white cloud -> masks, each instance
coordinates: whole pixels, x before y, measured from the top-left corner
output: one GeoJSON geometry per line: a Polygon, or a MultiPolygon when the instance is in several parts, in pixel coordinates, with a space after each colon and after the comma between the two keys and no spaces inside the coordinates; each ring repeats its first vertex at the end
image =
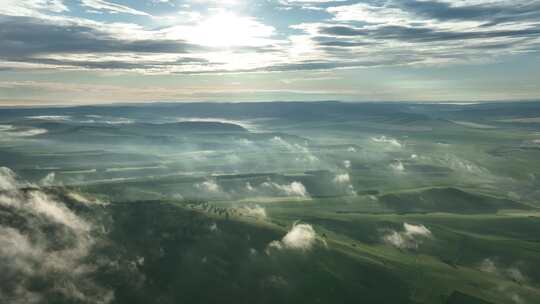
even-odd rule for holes
{"type": "Polygon", "coordinates": [[[403,231],[399,231],[392,230],[387,233],[383,236],[383,241],[388,244],[401,249],[417,249],[420,244],[427,238],[432,238],[432,233],[428,228],[423,225],[417,225],[405,223],[403,225],[403,231]]]}
{"type": "Polygon", "coordinates": [[[399,173],[404,172],[405,170],[404,166],[402,162],[398,160],[396,160],[389,164],[391,169],[399,173]]]}
{"type": "Polygon", "coordinates": [[[376,6],[366,3],[357,3],[351,5],[331,7],[326,10],[330,13],[333,14],[336,21],[357,21],[376,24],[399,25],[407,24],[415,18],[409,13],[399,8],[384,6],[376,6]]]}
{"type": "MultiPolygon", "coordinates": [[[[225,118],[213,117],[179,117],[175,119],[178,122],[213,122],[227,124],[232,124],[237,125],[247,130],[252,131],[256,131],[258,127],[254,122],[247,120],[234,120],[225,118]]],[[[242,139],[238,141],[246,145],[254,143],[246,139],[242,139]]]]}
{"type": "Polygon", "coordinates": [[[307,191],[305,187],[302,183],[297,181],[294,181],[289,184],[280,184],[272,182],[265,182],[261,184],[262,188],[273,190],[278,193],[280,193],[288,196],[305,197],[309,197],[309,193],[307,191]]]}
{"type": "Polygon", "coordinates": [[[261,219],[265,219],[267,216],[266,209],[258,205],[253,205],[255,206],[244,206],[236,209],[236,210],[244,215],[261,219]]]}
{"type": "Polygon", "coordinates": [[[494,259],[490,258],[485,258],[480,264],[479,269],[484,272],[504,277],[511,280],[519,283],[523,283],[527,281],[527,278],[521,271],[517,266],[513,266],[507,267],[503,265],[496,263],[494,259]]]}
{"type": "Polygon", "coordinates": [[[109,13],[122,13],[135,15],[139,15],[150,16],[148,13],[137,10],[124,5],[117,4],[115,3],[102,0],[81,0],[82,6],[92,9],[92,10],[105,11],[109,13]]]}
{"type": "Polygon", "coordinates": [[[95,205],[106,205],[106,203],[100,200],[93,198],[88,197],[78,192],[71,191],[67,193],[68,197],[78,202],[88,206],[95,205]]]}
{"type": "Polygon", "coordinates": [[[32,119],[42,120],[49,121],[69,121],[71,120],[71,116],[61,115],[41,115],[37,116],[28,116],[25,118],[32,119]]]}
{"type": "Polygon", "coordinates": [[[416,236],[431,237],[431,232],[428,228],[423,225],[417,225],[405,223],[404,224],[405,233],[409,236],[414,237],[416,236]]]}
{"type": "Polygon", "coordinates": [[[50,187],[55,185],[55,180],[56,176],[55,172],[50,172],[52,173],[47,174],[44,178],[40,180],[40,185],[47,187],[50,187]]]}
{"type": "Polygon", "coordinates": [[[48,132],[48,130],[41,128],[16,127],[9,125],[0,125],[0,140],[11,140],[20,138],[31,137],[44,134],[48,132]]]}
{"type": "Polygon", "coordinates": [[[391,232],[384,236],[383,239],[385,242],[398,248],[408,248],[409,246],[407,239],[400,233],[396,231],[391,231],[391,232]]]}
{"type": "Polygon", "coordinates": [[[383,136],[379,136],[381,137],[372,137],[371,140],[377,143],[381,143],[386,144],[392,147],[398,148],[402,148],[403,145],[396,139],[394,138],[383,136]]]}
{"type": "Polygon", "coordinates": [[[0,190],[5,191],[16,190],[19,186],[15,173],[10,169],[6,167],[0,167],[0,190]]]}
{"type": "Polygon", "coordinates": [[[212,193],[214,194],[222,192],[221,188],[216,182],[212,180],[208,180],[197,184],[194,186],[198,189],[204,191],[208,193],[212,193]]]}
{"type": "Polygon", "coordinates": [[[343,173],[345,174],[339,174],[334,178],[334,182],[338,183],[339,184],[349,184],[350,182],[350,175],[347,173],[343,173]]]}
{"type": "Polygon", "coordinates": [[[353,185],[351,183],[351,179],[349,174],[348,173],[344,173],[342,174],[338,174],[334,177],[333,181],[340,189],[345,191],[348,195],[352,195],[356,196],[357,194],[355,190],[353,185]]]}
{"type": "Polygon", "coordinates": [[[54,200],[48,195],[40,191],[32,191],[28,193],[26,202],[19,207],[22,208],[30,208],[37,214],[47,218],[51,221],[59,223],[71,228],[72,229],[77,231],[86,232],[90,230],[90,226],[89,223],[79,217],[62,204],[54,200]]]}
{"type": "Polygon", "coordinates": [[[70,11],[69,10],[62,0],[2,0],[0,7],[0,12],[7,15],[22,16],[39,16],[41,15],[40,11],[46,12],[59,13],[70,11]]]}
{"type": "Polygon", "coordinates": [[[307,145],[307,143],[303,145],[296,143],[292,143],[292,144],[278,136],[276,136],[271,139],[272,143],[277,146],[282,147],[288,151],[293,153],[297,155],[295,160],[300,162],[309,163],[315,163],[319,161],[319,158],[312,153],[307,145]]]}
{"type": "MultiPolygon", "coordinates": [[[[297,24],[295,20],[286,20],[288,27],[305,32],[291,34],[287,31],[279,32],[280,28],[270,20],[254,15],[243,15],[238,7],[245,5],[245,1],[232,0],[224,1],[199,0],[191,3],[206,6],[206,10],[198,11],[188,4],[181,5],[165,0],[151,0],[155,2],[169,2],[170,7],[183,8],[164,16],[152,16],[145,11],[112,1],[98,0],[81,0],[80,4],[90,12],[147,16],[150,21],[141,22],[138,18],[121,22],[109,21],[105,22],[91,16],[84,18],[68,10],[74,3],[60,0],[3,0],[0,13],[5,15],[36,17],[47,23],[63,26],[81,26],[96,30],[96,34],[107,34],[126,43],[146,39],[145,44],[156,42],[156,52],[132,51],[95,54],[90,47],[87,52],[54,51],[39,56],[46,60],[57,60],[58,64],[49,62],[35,63],[36,58],[27,58],[27,63],[16,60],[1,63],[21,69],[39,68],[58,69],[112,69],[147,74],[197,73],[236,72],[272,69],[304,69],[311,65],[316,69],[332,69],[346,67],[364,67],[394,65],[436,65],[474,61],[482,62],[493,61],[495,57],[533,50],[539,39],[527,31],[513,35],[489,35],[495,31],[522,29],[536,30],[537,26],[535,15],[521,12],[509,17],[524,16],[525,20],[489,24],[466,16],[449,20],[438,20],[397,1],[379,1],[350,4],[340,0],[285,0],[272,2],[279,8],[301,8],[311,10],[323,10],[332,15],[332,19],[315,18],[315,22],[297,24]],[[371,34],[341,36],[323,32],[324,27],[347,27],[357,21],[369,24],[356,28],[371,34]],[[408,39],[407,33],[418,31],[422,34],[431,30],[444,31],[440,41],[408,39]],[[174,53],[158,50],[162,46],[175,41],[195,45],[191,51],[174,53]],[[485,32],[486,36],[462,41],[455,38],[463,33],[476,33],[485,32]],[[384,31],[378,37],[376,33],[379,29],[391,26],[404,27],[394,34],[384,31]],[[321,45],[320,37],[326,37],[330,43],[336,43],[330,48],[321,45]],[[190,63],[177,64],[187,57],[196,60],[190,63]],[[507,43],[509,48],[496,46],[507,43]],[[363,62],[357,58],[370,58],[363,62]],[[367,46],[361,42],[374,43],[367,46]]],[[[481,5],[485,8],[519,6],[503,0],[465,0],[461,1],[437,0],[448,5],[465,9],[474,5],[481,5]]],[[[518,0],[525,10],[529,1],[518,0]]],[[[354,95],[360,94],[357,90],[350,90],[354,95]]],[[[422,8],[421,0],[416,8],[422,8]]]]}
{"type": "Polygon", "coordinates": [[[13,227],[0,225],[0,260],[8,262],[0,264],[0,273],[9,273],[12,279],[0,287],[0,303],[36,303],[44,301],[45,295],[53,292],[70,302],[74,301],[88,303],[102,304],[111,302],[114,297],[113,291],[100,286],[91,279],[95,267],[85,262],[85,258],[89,255],[98,234],[91,222],[79,216],[54,197],[47,194],[38,189],[20,191],[17,187],[22,183],[17,181],[14,173],[6,168],[0,168],[0,185],[5,192],[0,197],[0,204],[5,208],[4,212],[20,215],[25,221],[13,227]],[[29,282],[47,282],[41,289],[34,289],[29,282]],[[51,227],[58,227],[53,234],[51,234],[51,227]]]}
{"type": "Polygon", "coordinates": [[[343,161],[343,165],[346,169],[350,169],[351,167],[351,161],[349,160],[345,160],[343,161]]]}
{"type": "MultiPolygon", "coordinates": [[[[267,249],[270,249],[274,248],[279,250],[284,249],[289,249],[294,250],[307,251],[311,249],[315,243],[316,239],[316,233],[312,226],[308,224],[302,224],[294,223],[292,227],[287,234],[283,237],[281,241],[273,241],[269,244],[267,249]]],[[[269,250],[266,252],[270,252],[269,250]]]]}

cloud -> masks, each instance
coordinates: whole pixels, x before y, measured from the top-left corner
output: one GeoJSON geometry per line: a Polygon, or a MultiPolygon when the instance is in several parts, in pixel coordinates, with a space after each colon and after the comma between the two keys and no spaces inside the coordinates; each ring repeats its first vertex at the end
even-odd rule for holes
{"type": "Polygon", "coordinates": [[[304,185],[300,182],[294,181],[289,184],[280,184],[273,182],[268,181],[261,184],[260,187],[263,191],[266,190],[271,190],[271,192],[283,195],[297,197],[303,197],[301,198],[309,197],[309,194],[306,189],[304,185]]]}
{"type": "Polygon", "coordinates": [[[194,46],[180,40],[162,39],[150,39],[149,34],[135,27],[131,28],[126,25],[126,31],[139,32],[144,39],[135,37],[121,38],[122,33],[115,26],[108,29],[106,25],[101,29],[94,23],[83,24],[72,22],[57,23],[36,18],[28,17],[0,16],[0,26],[4,29],[0,34],[0,40],[4,46],[0,49],[0,56],[5,59],[21,62],[42,59],[55,59],[48,57],[35,57],[39,55],[45,55],[57,53],[85,54],[92,53],[123,53],[127,52],[142,53],[185,53],[194,46]]]}
{"type": "MultiPolygon", "coordinates": [[[[490,2],[404,1],[366,2],[352,4],[339,1],[279,1],[279,7],[295,7],[323,11],[333,17],[329,21],[319,17],[318,22],[294,24],[291,20],[290,28],[305,32],[301,35],[278,31],[273,25],[263,23],[254,16],[239,15],[223,8],[211,10],[208,15],[200,15],[192,21],[178,20],[167,26],[149,26],[143,23],[108,23],[69,15],[69,8],[60,1],[33,0],[24,4],[12,0],[2,8],[5,15],[0,20],[0,26],[5,29],[0,37],[3,47],[0,56],[7,62],[33,64],[39,67],[60,68],[141,70],[147,73],[206,73],[309,70],[412,64],[434,64],[464,60],[480,60],[490,55],[506,54],[506,50],[533,49],[540,32],[536,21],[540,18],[539,5],[525,2],[515,5],[504,1],[490,2]],[[52,12],[67,13],[63,17],[47,15],[52,12]],[[179,54],[189,54],[191,59],[179,54]],[[161,53],[168,56],[154,56],[161,53]]],[[[144,16],[148,13],[109,1],[97,0],[82,0],[81,5],[93,11],[144,16]]],[[[150,20],[162,20],[156,17],[150,20]]]]}
{"type": "Polygon", "coordinates": [[[10,169],[6,167],[0,167],[0,190],[3,191],[9,191],[16,190],[19,186],[20,185],[16,178],[16,176],[14,172],[10,169]]]}
{"type": "Polygon", "coordinates": [[[400,160],[396,160],[392,162],[389,165],[391,169],[398,173],[404,172],[405,170],[405,168],[403,164],[400,160]]]}
{"type": "Polygon", "coordinates": [[[388,244],[401,249],[418,249],[418,247],[424,240],[428,238],[432,238],[432,233],[428,228],[423,225],[417,225],[405,223],[403,225],[403,231],[399,231],[392,230],[387,233],[383,236],[383,241],[388,244]]]}
{"type": "Polygon", "coordinates": [[[0,184],[2,192],[0,196],[0,207],[5,215],[17,217],[20,221],[0,223],[0,271],[6,278],[0,288],[0,303],[42,303],[52,296],[65,302],[108,303],[114,299],[113,291],[99,285],[91,279],[94,274],[95,265],[86,262],[99,234],[92,223],[76,214],[60,201],[35,186],[30,190],[22,190],[18,188],[26,183],[17,181],[15,174],[7,168],[0,168],[0,184]]]}
{"type": "Polygon", "coordinates": [[[350,175],[347,173],[343,173],[345,174],[339,174],[334,178],[334,182],[340,184],[349,184],[350,182],[350,175]]]}
{"type": "Polygon", "coordinates": [[[279,250],[286,249],[303,251],[307,251],[311,250],[314,245],[316,241],[316,233],[312,226],[308,224],[302,224],[294,223],[292,227],[284,237],[279,241],[273,241],[269,244],[267,249],[267,253],[270,252],[270,249],[275,249],[279,250]]]}
{"type": "Polygon", "coordinates": [[[213,194],[221,193],[223,191],[222,190],[219,184],[212,180],[208,180],[197,184],[194,186],[198,189],[204,191],[208,193],[213,194]]]}
{"type": "Polygon", "coordinates": [[[353,185],[352,186],[350,175],[347,173],[341,173],[343,174],[338,174],[334,177],[333,181],[338,187],[338,188],[342,189],[349,195],[357,195],[353,185]]]}
{"type": "Polygon", "coordinates": [[[384,136],[381,136],[377,137],[371,137],[371,140],[374,142],[379,143],[383,143],[388,145],[389,146],[397,148],[402,148],[403,145],[397,140],[397,139],[384,136]]]}
{"type": "MultiPolygon", "coordinates": [[[[3,30],[0,34],[0,69],[43,69],[118,70],[149,74],[272,72],[414,65],[434,65],[494,61],[501,57],[519,53],[536,51],[540,42],[540,2],[527,0],[510,1],[390,0],[386,1],[296,0],[270,1],[265,9],[305,9],[300,18],[283,17],[279,23],[257,15],[239,14],[242,1],[196,1],[197,7],[189,6],[164,16],[155,16],[148,12],[112,1],[98,0],[82,0],[76,4],[59,0],[34,0],[24,1],[6,0],[0,8],[0,26],[3,30]],[[86,14],[81,14],[81,8],[86,10],[86,14]]],[[[168,8],[174,7],[170,1],[168,8]]]]}
{"type": "Polygon", "coordinates": [[[520,270],[517,265],[507,267],[496,262],[496,259],[490,258],[486,258],[479,264],[479,269],[483,272],[489,273],[503,277],[519,283],[523,283],[527,281],[527,278],[520,270]]]}
{"type": "Polygon", "coordinates": [[[69,121],[71,120],[71,116],[63,115],[41,115],[37,116],[28,116],[24,118],[41,120],[50,121],[69,121]]]}
{"type": "Polygon", "coordinates": [[[55,182],[56,176],[55,172],[50,172],[52,173],[47,174],[44,178],[40,180],[40,185],[46,187],[51,187],[55,185],[55,182]]]}
{"type": "Polygon", "coordinates": [[[124,5],[117,4],[112,2],[101,0],[81,0],[82,7],[83,6],[93,10],[104,11],[110,13],[122,13],[136,15],[150,16],[148,13],[137,10],[124,5]]]}
{"type": "MultiPolygon", "coordinates": [[[[310,196],[305,187],[301,182],[295,181],[288,183],[282,183],[274,182],[269,179],[268,180],[259,184],[253,184],[249,182],[246,182],[243,187],[237,188],[225,189],[215,180],[209,180],[198,183],[194,185],[194,188],[200,191],[195,195],[199,196],[215,198],[234,198],[239,199],[252,198],[275,197],[309,198],[310,196]]],[[[257,206],[248,208],[242,211],[244,211],[253,215],[261,215],[265,211],[257,206]]]]}
{"type": "Polygon", "coordinates": [[[245,206],[238,208],[236,208],[236,210],[244,215],[261,219],[266,219],[267,217],[266,209],[258,205],[253,205],[255,206],[245,206]]]}
{"type": "Polygon", "coordinates": [[[107,205],[107,203],[95,198],[88,197],[88,196],[78,192],[72,191],[67,192],[67,196],[75,201],[83,204],[87,206],[96,205],[107,205]]]}
{"type": "Polygon", "coordinates": [[[31,137],[40,135],[44,134],[48,132],[48,130],[42,128],[20,127],[15,127],[11,125],[0,125],[0,136],[1,134],[0,140],[10,140],[19,138],[23,137],[31,137]]]}
{"type": "Polygon", "coordinates": [[[303,145],[296,143],[290,143],[279,136],[276,136],[271,139],[272,143],[277,146],[283,148],[287,151],[296,154],[295,160],[300,162],[309,163],[314,163],[319,161],[319,158],[311,152],[307,144],[303,145]]]}
{"type": "Polygon", "coordinates": [[[431,237],[431,231],[423,225],[416,225],[412,224],[404,223],[405,234],[409,236],[415,237],[416,236],[431,237]]]}
{"type": "Polygon", "coordinates": [[[423,27],[413,27],[389,25],[379,27],[375,29],[371,29],[357,28],[345,26],[337,26],[324,28],[323,33],[338,36],[360,36],[366,39],[387,40],[400,40],[410,42],[416,42],[425,43],[447,41],[498,38],[510,38],[536,36],[540,35],[540,28],[530,28],[510,30],[480,31],[451,31],[439,30],[423,27]]]}
{"type": "Polygon", "coordinates": [[[38,15],[40,11],[55,13],[60,13],[69,11],[68,7],[64,4],[63,0],[27,0],[23,1],[17,0],[3,0],[0,9],[0,14],[13,15],[38,15]]]}

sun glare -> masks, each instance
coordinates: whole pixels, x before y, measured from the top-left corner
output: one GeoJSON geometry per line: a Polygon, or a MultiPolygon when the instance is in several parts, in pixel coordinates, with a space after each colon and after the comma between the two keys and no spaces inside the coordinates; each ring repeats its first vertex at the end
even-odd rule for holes
{"type": "Polygon", "coordinates": [[[180,39],[184,39],[192,43],[210,47],[254,46],[258,46],[268,44],[269,38],[274,32],[274,28],[260,23],[252,18],[240,16],[230,12],[221,11],[203,20],[195,25],[185,26],[183,25],[174,27],[170,33],[173,38],[180,39]]]}

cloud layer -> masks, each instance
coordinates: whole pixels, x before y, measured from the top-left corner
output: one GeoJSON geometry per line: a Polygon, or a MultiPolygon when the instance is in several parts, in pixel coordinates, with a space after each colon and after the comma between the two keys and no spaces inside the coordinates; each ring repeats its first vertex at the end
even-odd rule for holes
{"type": "Polygon", "coordinates": [[[199,73],[308,70],[401,65],[433,65],[475,61],[480,62],[511,54],[535,52],[540,44],[540,1],[449,1],[441,0],[333,1],[262,1],[248,5],[239,1],[218,3],[185,1],[176,5],[163,1],[156,2],[150,7],[129,2],[117,3],[113,1],[85,0],[75,3],[60,0],[50,1],[9,1],[0,7],[0,43],[0,67],[20,69],[31,68],[37,69],[130,70],[147,73],[199,73]],[[284,18],[284,24],[275,23],[263,16],[274,11],[295,12],[296,18],[284,18]]]}

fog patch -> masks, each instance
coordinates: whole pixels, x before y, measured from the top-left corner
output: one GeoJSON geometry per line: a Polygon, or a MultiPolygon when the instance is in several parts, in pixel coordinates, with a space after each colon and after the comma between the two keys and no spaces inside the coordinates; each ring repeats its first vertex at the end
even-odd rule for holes
{"type": "Polygon", "coordinates": [[[508,279],[521,284],[527,281],[527,278],[516,265],[508,267],[496,262],[496,260],[492,258],[485,258],[480,264],[478,268],[480,271],[488,273],[507,278],[508,279]]]}
{"type": "Polygon", "coordinates": [[[268,244],[267,249],[268,254],[272,249],[281,250],[285,249],[296,250],[304,252],[311,250],[314,245],[316,241],[316,233],[312,226],[308,224],[299,224],[295,222],[292,227],[287,233],[281,240],[275,240],[268,244]]]}
{"type": "Polygon", "coordinates": [[[346,184],[350,183],[350,175],[347,173],[343,173],[345,174],[339,174],[334,178],[334,182],[340,184],[346,184]]]}
{"type": "Polygon", "coordinates": [[[310,196],[304,185],[300,181],[295,181],[288,183],[283,183],[275,182],[269,179],[266,181],[259,184],[254,184],[247,182],[239,187],[222,187],[216,180],[211,179],[195,184],[194,187],[198,192],[195,196],[220,197],[224,197],[228,199],[264,198],[265,197],[284,197],[305,198],[309,198],[310,196]]]}
{"type": "Polygon", "coordinates": [[[102,124],[115,125],[132,124],[136,122],[134,120],[122,117],[104,117],[100,115],[87,115],[85,116],[90,119],[88,119],[80,121],[80,123],[95,124],[102,124]]]}
{"type": "Polygon", "coordinates": [[[9,140],[11,139],[23,137],[31,137],[44,134],[48,132],[48,130],[41,128],[30,128],[26,127],[24,128],[20,128],[9,125],[2,125],[2,127],[0,127],[0,139],[5,139],[9,140]]]}
{"type": "Polygon", "coordinates": [[[312,153],[309,149],[306,142],[305,146],[295,143],[290,143],[278,136],[276,136],[271,139],[272,143],[287,150],[289,152],[297,154],[295,160],[298,161],[308,163],[314,163],[319,161],[319,158],[312,153]]]}
{"type": "Polygon", "coordinates": [[[451,154],[447,154],[442,157],[435,160],[441,165],[446,166],[453,170],[463,173],[481,176],[489,175],[490,173],[488,170],[472,162],[465,159],[463,159],[451,154]]]}
{"type": "Polygon", "coordinates": [[[67,196],[71,199],[79,203],[81,203],[87,206],[96,205],[105,205],[109,204],[98,199],[89,197],[78,192],[72,191],[71,191],[67,193],[67,196]]]}
{"type": "Polygon", "coordinates": [[[395,160],[389,164],[389,166],[394,172],[399,173],[403,173],[405,170],[405,168],[403,164],[400,160],[395,160]]]}
{"type": "Polygon", "coordinates": [[[403,231],[398,231],[392,230],[386,233],[383,237],[383,241],[388,244],[397,248],[402,249],[417,249],[419,246],[425,239],[432,238],[432,233],[428,228],[423,225],[418,225],[403,223],[403,231]]]}
{"type": "Polygon", "coordinates": [[[20,186],[19,182],[17,181],[15,173],[10,169],[6,167],[0,167],[0,190],[4,191],[15,190],[20,186]]]}
{"type": "Polygon", "coordinates": [[[299,197],[305,198],[310,196],[306,189],[304,185],[300,182],[294,181],[289,184],[280,184],[268,181],[261,184],[260,187],[264,190],[271,190],[272,192],[288,196],[299,197]]]}
{"type": "Polygon", "coordinates": [[[47,174],[44,178],[39,181],[40,185],[46,187],[51,187],[55,185],[55,182],[56,176],[55,172],[50,172],[52,173],[47,174]]]}
{"type": "Polygon", "coordinates": [[[374,142],[378,143],[385,144],[388,146],[396,148],[402,148],[403,146],[397,139],[389,137],[384,136],[380,136],[378,137],[371,137],[371,140],[374,142]]]}
{"type": "Polygon", "coordinates": [[[256,205],[252,206],[245,206],[237,208],[236,207],[236,211],[237,211],[243,215],[260,219],[265,219],[267,218],[267,214],[266,209],[262,207],[259,205],[256,205]]]}
{"type": "Polygon", "coordinates": [[[0,272],[5,279],[0,287],[0,303],[30,303],[47,302],[50,296],[59,297],[68,302],[101,303],[111,302],[114,296],[112,291],[99,285],[92,280],[96,267],[87,261],[91,251],[96,242],[97,231],[92,223],[76,214],[55,197],[47,194],[37,187],[23,190],[19,189],[24,183],[18,181],[16,175],[9,168],[0,168],[0,185],[2,192],[0,196],[0,206],[6,216],[21,219],[0,224],[0,272]]]}
{"type": "Polygon", "coordinates": [[[69,121],[71,120],[71,116],[63,115],[42,115],[38,116],[28,116],[25,118],[30,119],[34,119],[48,121],[69,121]]]}
{"type": "Polygon", "coordinates": [[[221,186],[216,183],[216,182],[212,180],[207,180],[209,181],[206,181],[196,184],[195,187],[200,190],[212,194],[216,194],[222,192],[221,186]]]}
{"type": "Polygon", "coordinates": [[[176,117],[176,122],[203,122],[214,123],[233,124],[241,127],[249,131],[257,131],[258,127],[258,126],[251,121],[243,120],[234,120],[223,118],[214,118],[206,117],[208,118],[192,117],[178,117],[177,119],[176,117]]]}
{"type": "Polygon", "coordinates": [[[353,185],[351,183],[351,179],[349,173],[344,173],[342,174],[338,174],[334,177],[333,181],[337,186],[338,188],[343,190],[349,195],[357,195],[353,185]]]}

